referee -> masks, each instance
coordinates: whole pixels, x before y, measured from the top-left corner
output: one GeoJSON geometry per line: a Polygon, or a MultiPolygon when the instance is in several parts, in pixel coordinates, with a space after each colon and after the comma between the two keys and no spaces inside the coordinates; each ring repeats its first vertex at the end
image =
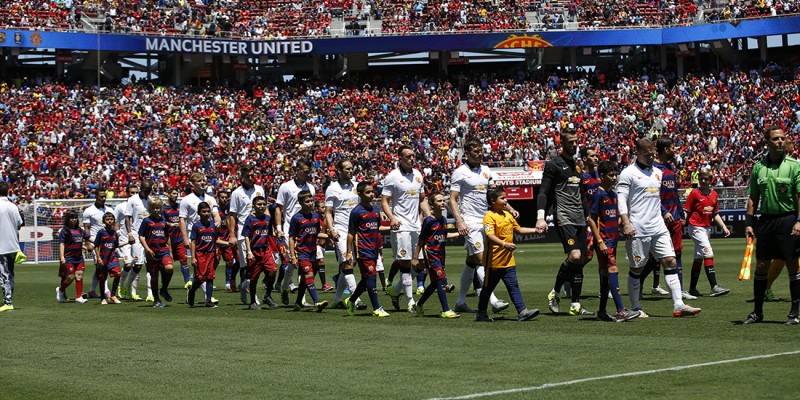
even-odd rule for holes
{"type": "Polygon", "coordinates": [[[754,281],[754,311],[748,315],[742,324],[751,324],[763,321],[763,305],[767,282],[768,271],[771,259],[780,259],[786,262],[790,282],[791,310],[785,324],[792,325],[800,324],[798,316],[798,305],[800,305],[800,274],[798,274],[798,255],[800,255],[800,217],[798,205],[800,198],[800,162],[786,156],[787,138],[782,128],[775,126],[766,129],[765,138],[767,142],[768,155],[754,166],[749,181],[749,197],[747,205],[745,234],[748,239],[758,237],[756,248],[757,263],[754,281]],[[754,227],[755,213],[760,204],[761,216],[754,227]]]}

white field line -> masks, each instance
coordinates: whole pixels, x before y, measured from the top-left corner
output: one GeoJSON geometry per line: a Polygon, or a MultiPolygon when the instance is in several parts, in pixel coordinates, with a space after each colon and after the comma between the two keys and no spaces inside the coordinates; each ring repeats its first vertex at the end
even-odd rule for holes
{"type": "Polygon", "coordinates": [[[670,371],[674,371],[732,363],[800,354],[800,350],[771,354],[761,355],[703,363],[685,365],[665,368],[648,370],[579,379],[568,381],[553,383],[549,383],[537,386],[478,393],[452,397],[432,398],[428,400],[462,400],[525,392],[534,391],[595,381],[653,374],[670,371]]]}

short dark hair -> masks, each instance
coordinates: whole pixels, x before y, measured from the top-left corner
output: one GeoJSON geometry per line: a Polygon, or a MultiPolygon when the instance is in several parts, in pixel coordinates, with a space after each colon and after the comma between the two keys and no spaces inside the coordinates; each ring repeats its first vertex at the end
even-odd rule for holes
{"type": "Polygon", "coordinates": [[[297,199],[298,203],[302,203],[307,199],[312,197],[311,191],[307,190],[302,190],[297,194],[297,199]]]}
{"type": "Polygon", "coordinates": [[[643,150],[650,147],[653,147],[654,144],[652,140],[647,138],[641,138],[637,140],[636,145],[636,150],[639,151],[643,150]]]}
{"type": "Polygon", "coordinates": [[[444,192],[436,190],[435,190],[428,194],[426,199],[431,207],[433,204],[435,196],[439,195],[444,196],[444,192]]]}
{"type": "Polygon", "coordinates": [[[107,212],[103,214],[102,220],[105,220],[107,216],[108,218],[109,216],[112,217],[116,222],[116,218],[114,214],[115,213],[110,212],[107,212]]]}
{"type": "Polygon", "coordinates": [[[203,210],[206,209],[211,209],[210,205],[206,202],[200,202],[198,205],[198,213],[203,210]]]}
{"type": "Polygon", "coordinates": [[[412,150],[413,152],[413,148],[409,145],[405,144],[401,144],[403,145],[400,145],[397,151],[397,155],[399,158],[402,154],[404,150],[412,150]]]}
{"type": "Polygon", "coordinates": [[[501,196],[499,195],[504,195],[505,193],[504,189],[502,187],[496,186],[498,187],[492,187],[487,190],[487,201],[489,208],[491,208],[493,203],[501,196]]]}
{"type": "Polygon", "coordinates": [[[8,196],[9,190],[10,190],[10,186],[8,182],[2,181],[0,181],[0,196],[8,196]]]}
{"type": "Polygon", "coordinates": [[[471,138],[473,139],[470,139],[465,142],[463,147],[466,152],[472,151],[474,148],[478,147],[482,147],[482,144],[480,140],[476,138],[471,138]]]}
{"type": "Polygon", "coordinates": [[[783,128],[779,125],[775,124],[767,127],[765,131],[764,135],[765,140],[769,140],[771,137],[771,132],[779,130],[783,131],[783,128]]]}
{"type": "Polygon", "coordinates": [[[656,140],[656,149],[658,154],[660,154],[665,150],[671,146],[673,145],[673,141],[671,138],[662,136],[657,139],[656,140]]]}
{"type": "Polygon", "coordinates": [[[96,196],[98,192],[103,192],[107,191],[107,189],[104,185],[100,185],[96,187],[94,192],[96,196]]]}
{"type": "Polygon", "coordinates": [[[311,160],[299,160],[297,164],[298,167],[304,166],[308,166],[310,168],[308,169],[313,169],[313,165],[311,160]]]}
{"type": "Polygon", "coordinates": [[[608,160],[604,161],[599,164],[598,169],[599,174],[607,174],[614,171],[617,171],[618,169],[616,162],[608,160]]]}
{"type": "Polygon", "coordinates": [[[351,160],[350,160],[347,158],[343,158],[339,160],[338,160],[336,164],[336,168],[337,170],[341,170],[343,168],[343,164],[347,162],[349,162],[352,164],[351,160]]]}
{"type": "Polygon", "coordinates": [[[560,137],[563,138],[566,136],[577,136],[577,134],[575,130],[571,128],[563,128],[560,133],[560,137]]]}
{"type": "Polygon", "coordinates": [[[358,183],[356,189],[358,193],[363,193],[368,186],[372,186],[372,183],[368,181],[362,181],[358,183]]]}
{"type": "Polygon", "coordinates": [[[253,206],[256,202],[261,201],[267,202],[265,197],[260,195],[253,198],[252,202],[253,206]]]}
{"type": "Polygon", "coordinates": [[[253,164],[247,163],[243,165],[242,165],[239,170],[240,175],[244,173],[250,172],[255,170],[255,166],[253,164]]]}

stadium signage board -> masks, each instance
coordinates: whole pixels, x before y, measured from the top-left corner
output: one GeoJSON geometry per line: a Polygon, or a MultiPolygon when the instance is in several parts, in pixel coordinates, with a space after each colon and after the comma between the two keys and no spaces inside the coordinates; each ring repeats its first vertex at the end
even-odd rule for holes
{"type": "Polygon", "coordinates": [[[734,25],[728,22],[669,28],[637,29],[625,29],[525,32],[442,34],[329,38],[310,38],[278,40],[237,40],[233,39],[167,36],[42,31],[17,29],[13,30],[0,30],[0,47],[41,48],[64,50],[172,53],[189,53],[240,56],[251,56],[364,53],[393,51],[399,52],[449,51],[538,48],[547,47],[595,47],[633,45],[659,45],[685,43],[747,37],[800,33],[800,16],[741,21],[734,25]]]}

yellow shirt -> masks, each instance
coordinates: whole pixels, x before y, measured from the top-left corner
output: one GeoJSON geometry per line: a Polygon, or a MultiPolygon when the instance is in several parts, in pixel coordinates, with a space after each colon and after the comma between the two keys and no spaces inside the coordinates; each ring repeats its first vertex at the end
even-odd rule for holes
{"type": "Polygon", "coordinates": [[[521,227],[509,212],[504,210],[501,214],[494,211],[488,211],[485,215],[483,221],[485,232],[487,236],[484,263],[487,267],[494,268],[507,268],[516,266],[513,252],[503,247],[488,240],[488,235],[494,235],[503,241],[513,243],[514,233],[515,229],[519,229],[521,227]]]}

